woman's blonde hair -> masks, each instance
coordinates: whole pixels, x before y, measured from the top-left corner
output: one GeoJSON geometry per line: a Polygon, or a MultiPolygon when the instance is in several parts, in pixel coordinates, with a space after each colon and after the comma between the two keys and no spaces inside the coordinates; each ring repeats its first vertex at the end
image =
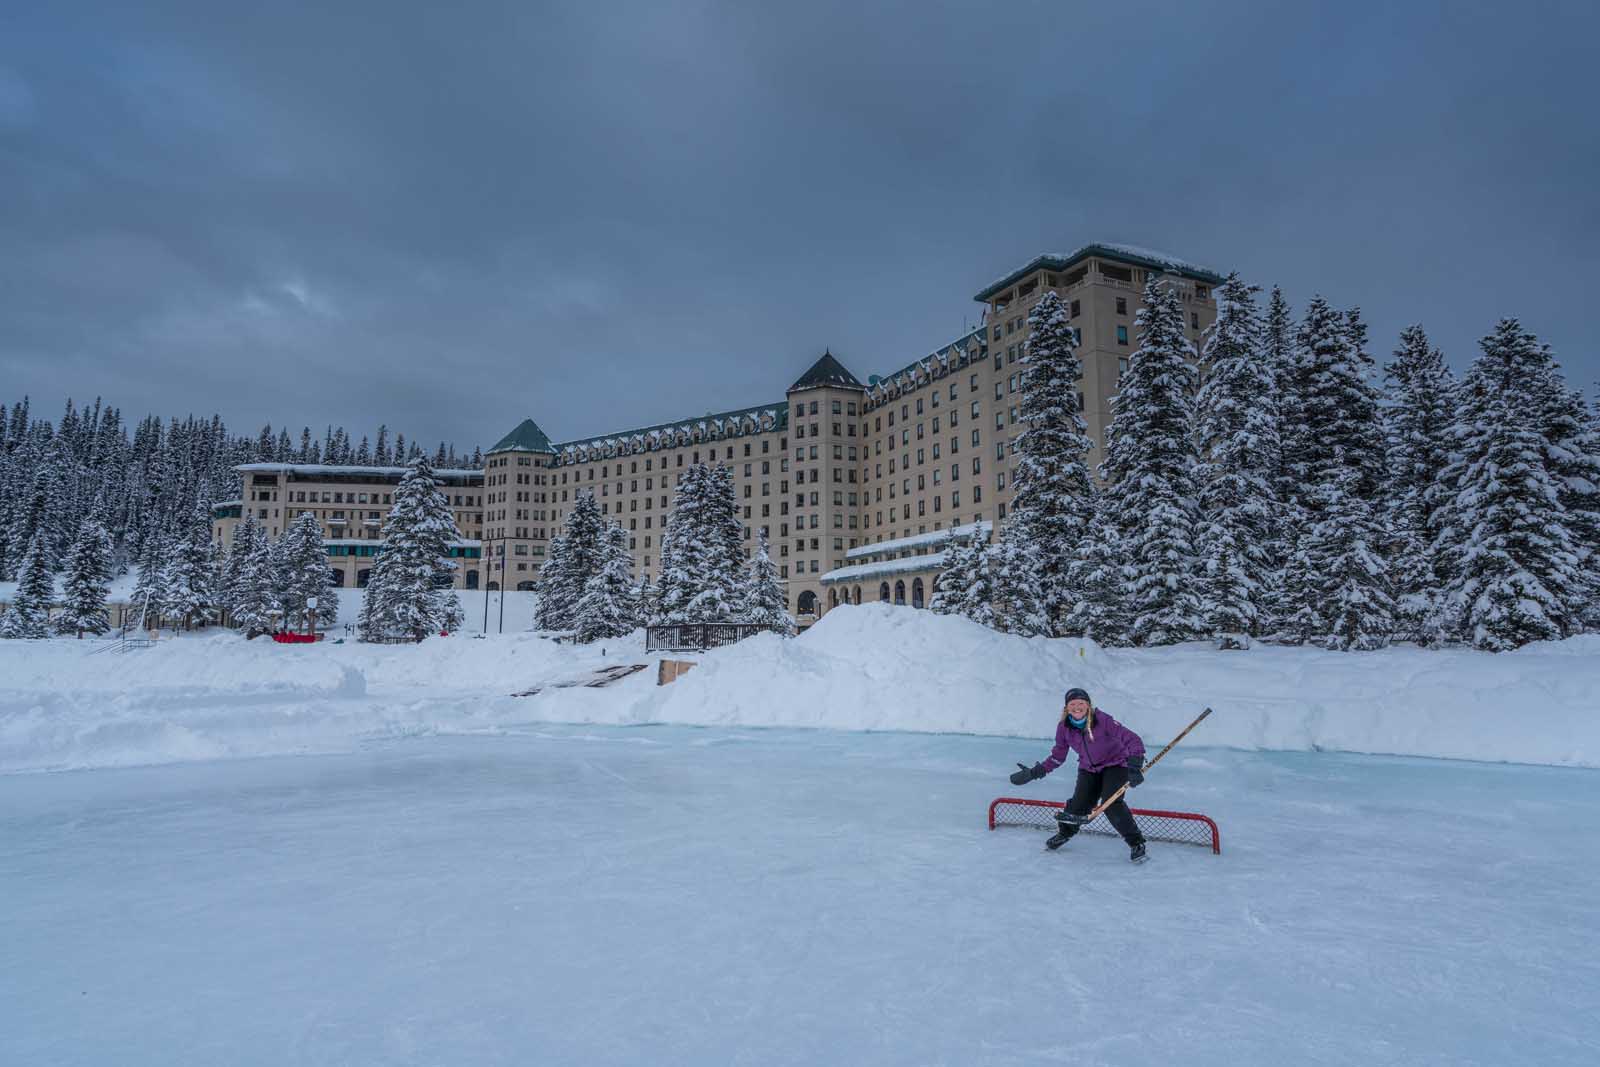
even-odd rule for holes
{"type": "MultiPolygon", "coordinates": [[[[1086,714],[1085,729],[1087,735],[1090,740],[1093,740],[1093,723],[1095,712],[1095,708],[1091,701],[1090,706],[1086,714]]],[[[1066,722],[1070,715],[1064,702],[1061,718],[1061,722],[1066,722]]]]}

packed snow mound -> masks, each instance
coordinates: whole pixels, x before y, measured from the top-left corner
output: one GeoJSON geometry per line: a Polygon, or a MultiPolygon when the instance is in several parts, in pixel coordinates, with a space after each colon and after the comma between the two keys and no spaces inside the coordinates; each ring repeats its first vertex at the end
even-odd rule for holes
{"type": "Polygon", "coordinates": [[[64,639],[36,642],[0,641],[0,773],[280,754],[347,751],[370,740],[418,734],[498,732],[540,722],[766,726],[1018,736],[1018,761],[1043,758],[1067,687],[1084,686],[1099,706],[1140,733],[1153,748],[1174,736],[1206,705],[1216,712],[1185,745],[1280,750],[1325,750],[1577,766],[1600,766],[1600,636],[1529,646],[1512,654],[1406,648],[1354,654],[1261,645],[1247,652],[1219,652],[1204,643],[1157,649],[1103,649],[1089,641],[1015,637],[926,611],[876,604],[834,609],[798,639],[761,635],[705,655],[675,654],[699,664],[668,687],[654,685],[657,656],[644,654],[642,635],[580,647],[531,633],[433,638],[416,645],[279,645],[226,633],[178,638],[130,655],[86,655],[95,644],[64,639]],[[584,685],[601,668],[638,663],[647,668],[601,688],[584,685]]]}
{"type": "Polygon", "coordinates": [[[1103,649],[1090,640],[1015,638],[956,617],[873,604],[833,609],[797,641],[759,638],[707,655],[703,666],[659,694],[650,721],[891,729],[1046,737],[1052,734],[1066,688],[1082,685],[1100,706],[1156,744],[1172,738],[1207,705],[1217,711],[1188,743],[1258,749],[1329,750],[1600,767],[1600,655],[1594,634],[1526,649],[1511,657],[1467,650],[1428,651],[1404,646],[1365,654],[1260,645],[1246,652],[1221,652],[1201,643],[1157,649],[1103,649]]]}

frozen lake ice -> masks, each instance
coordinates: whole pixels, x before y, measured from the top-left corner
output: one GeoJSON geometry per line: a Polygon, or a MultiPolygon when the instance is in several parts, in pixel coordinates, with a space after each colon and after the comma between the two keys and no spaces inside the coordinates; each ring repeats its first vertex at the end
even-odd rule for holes
{"type": "Polygon", "coordinates": [[[1046,742],[987,737],[674,727],[541,726],[495,737],[432,737],[384,743],[346,754],[0,777],[0,1062],[20,1064],[1038,1063],[1599,1063],[1600,777],[1592,771],[1316,753],[1258,753],[1184,746],[1152,773],[1134,804],[1204,811],[1221,824],[1224,853],[1153,843],[1151,863],[1134,868],[1117,839],[1081,836],[1059,854],[1044,853],[1039,831],[985,829],[986,803],[999,794],[1063,799],[1072,767],[1021,790],[1005,781],[1015,762],[1042,758],[1046,742]]]}

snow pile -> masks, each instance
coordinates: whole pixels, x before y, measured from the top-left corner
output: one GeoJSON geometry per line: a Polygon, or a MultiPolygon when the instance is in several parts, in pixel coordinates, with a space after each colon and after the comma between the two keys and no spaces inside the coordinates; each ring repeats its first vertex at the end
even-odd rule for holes
{"type": "Polygon", "coordinates": [[[570,647],[531,633],[430,639],[420,644],[369,645],[355,642],[282,645],[223,632],[165,639],[150,648],[123,654],[89,654],[99,644],[65,639],[29,642],[0,641],[0,773],[162,763],[175,761],[348,751],[369,740],[433,733],[471,733],[532,720],[587,717],[586,704],[613,690],[548,688],[614,663],[642,662],[642,633],[603,645],[570,647]],[[536,688],[546,690],[531,698],[510,695],[536,688]]]}
{"type": "Polygon", "coordinates": [[[424,733],[497,732],[536,722],[778,726],[1019,736],[1017,760],[1043,758],[1065,688],[1077,684],[1154,746],[1174,736],[1206,704],[1217,711],[1185,744],[1275,750],[1323,750],[1600,767],[1600,635],[1534,645],[1510,654],[1394,648],[1366,654],[1265,646],[1222,654],[1203,644],[1144,650],[1102,649],[1089,642],[1005,636],[956,617],[874,604],[834,609],[797,640],[762,635],[697,658],[700,665],[667,688],[654,686],[656,657],[643,654],[642,635],[577,648],[528,633],[431,639],[419,645],[320,644],[284,646],[223,633],[166,640],[143,652],[91,656],[89,641],[0,642],[0,773],[351,749],[369,740],[424,733]],[[582,686],[596,669],[642,663],[647,668],[603,689],[582,686]]]}
{"type": "Polygon", "coordinates": [[[1202,644],[1143,650],[1103,649],[1088,641],[1013,638],[956,618],[874,604],[834,609],[797,641],[756,638],[705,657],[705,664],[642,706],[639,721],[813,726],[852,729],[958,732],[1043,737],[1052,733],[1063,693],[1071,684],[1086,687],[1101,706],[1154,742],[1169,740],[1207,704],[1217,711],[1192,738],[1193,744],[1288,750],[1330,750],[1600,767],[1600,634],[1530,646],[1512,655],[1399,648],[1360,654],[1271,646],[1224,654],[1202,644]]]}

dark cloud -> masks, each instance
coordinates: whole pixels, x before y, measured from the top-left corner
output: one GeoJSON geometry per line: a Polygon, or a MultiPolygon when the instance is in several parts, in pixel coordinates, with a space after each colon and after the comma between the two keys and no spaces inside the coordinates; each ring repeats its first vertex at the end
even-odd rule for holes
{"type": "Polygon", "coordinates": [[[1593,5],[1252,4],[774,5],[238,5],[37,5],[8,19],[0,60],[0,400],[30,391],[44,408],[99,392],[136,412],[221,411],[233,426],[391,423],[411,434],[485,445],[529,413],[560,438],[774,398],[827,345],[859,374],[892,369],[956,334],[978,311],[969,294],[1029,256],[1102,238],[1147,244],[1282,285],[1298,305],[1314,292],[1365,308],[1380,354],[1406,322],[1422,321],[1459,367],[1499,315],[1516,315],[1547,340],[1582,385],[1600,375],[1585,322],[1595,259],[1600,145],[1587,71],[1598,19],[1593,5]]]}

